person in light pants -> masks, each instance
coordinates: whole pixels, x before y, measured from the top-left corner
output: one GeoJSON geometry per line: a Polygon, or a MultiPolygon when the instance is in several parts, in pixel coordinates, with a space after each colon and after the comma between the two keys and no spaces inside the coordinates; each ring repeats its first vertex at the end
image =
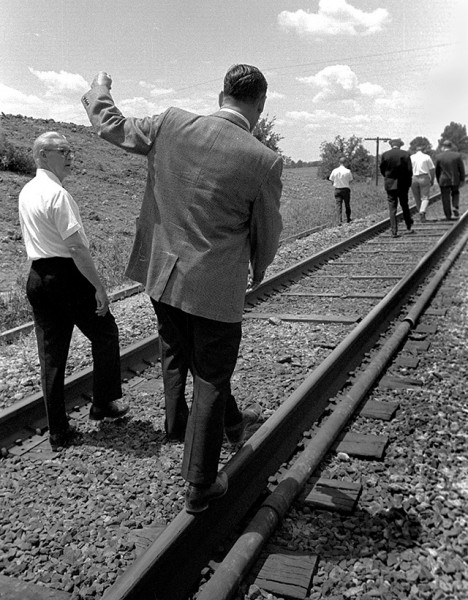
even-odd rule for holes
{"type": "Polygon", "coordinates": [[[415,202],[419,212],[421,222],[426,222],[426,211],[429,204],[429,195],[432,184],[433,186],[435,175],[435,167],[430,156],[424,152],[425,148],[422,144],[416,147],[416,153],[411,156],[411,160],[413,172],[412,179],[411,188],[415,202]]]}

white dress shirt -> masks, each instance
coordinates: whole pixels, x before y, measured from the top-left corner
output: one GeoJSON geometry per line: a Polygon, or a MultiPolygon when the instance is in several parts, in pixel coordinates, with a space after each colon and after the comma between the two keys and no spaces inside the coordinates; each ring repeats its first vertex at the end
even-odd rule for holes
{"type": "Polygon", "coordinates": [[[350,183],[353,179],[351,171],[342,165],[340,166],[334,169],[330,175],[329,180],[333,182],[333,186],[336,188],[350,188],[350,183]]]}
{"type": "Polygon", "coordinates": [[[413,172],[413,176],[430,175],[430,171],[436,169],[430,156],[426,154],[421,151],[417,151],[416,153],[411,156],[411,160],[413,172]]]}
{"type": "Polygon", "coordinates": [[[19,218],[28,259],[32,260],[55,257],[71,257],[70,251],[63,241],[76,232],[78,232],[84,244],[89,248],[89,243],[84,231],[79,209],[71,194],[63,188],[59,179],[49,170],[38,168],[35,177],[24,186],[19,196],[19,218]]]}

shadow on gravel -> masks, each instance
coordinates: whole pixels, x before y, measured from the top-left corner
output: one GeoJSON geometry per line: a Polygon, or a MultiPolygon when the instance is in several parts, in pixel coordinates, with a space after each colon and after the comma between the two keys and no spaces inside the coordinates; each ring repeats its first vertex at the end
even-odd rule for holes
{"type": "Polygon", "coordinates": [[[137,457],[143,458],[156,456],[161,452],[161,448],[166,453],[165,435],[163,431],[154,428],[153,424],[148,421],[141,421],[129,418],[116,422],[106,422],[98,424],[95,430],[90,432],[83,432],[80,441],[80,445],[87,445],[113,449],[118,451],[123,454],[131,454],[137,457]]]}
{"type": "Polygon", "coordinates": [[[422,529],[419,519],[413,514],[408,514],[403,507],[392,507],[373,514],[364,510],[357,510],[352,515],[347,515],[325,511],[315,511],[306,518],[308,535],[309,540],[315,540],[313,548],[322,558],[331,560],[369,558],[379,560],[388,565],[393,563],[393,558],[405,551],[419,545],[418,541],[421,535],[422,529]]]}

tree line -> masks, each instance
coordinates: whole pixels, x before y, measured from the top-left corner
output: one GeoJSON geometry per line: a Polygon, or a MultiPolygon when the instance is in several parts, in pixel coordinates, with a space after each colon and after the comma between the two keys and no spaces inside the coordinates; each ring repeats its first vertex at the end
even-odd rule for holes
{"type": "MultiPolygon", "coordinates": [[[[347,139],[339,135],[332,141],[323,141],[320,147],[320,159],[316,161],[293,160],[282,152],[279,146],[280,141],[285,138],[275,131],[276,116],[271,118],[267,115],[259,120],[253,132],[254,136],[265,145],[282,156],[285,168],[318,167],[317,174],[318,178],[328,179],[331,172],[338,164],[339,157],[345,156],[347,164],[356,178],[365,178],[372,177],[375,170],[375,158],[363,145],[363,139],[353,135],[347,139]]],[[[11,171],[27,174],[34,173],[35,166],[30,149],[17,148],[7,140],[0,130],[0,170],[11,171]]],[[[409,143],[409,154],[415,153],[417,146],[422,145],[427,153],[433,157],[438,152],[443,141],[450,140],[460,152],[468,154],[468,139],[466,126],[452,121],[443,131],[435,149],[427,138],[423,136],[418,136],[409,143]]]]}
{"type": "MultiPolygon", "coordinates": [[[[375,171],[375,158],[363,145],[363,139],[353,135],[347,139],[339,135],[332,141],[323,141],[320,147],[320,161],[295,161],[284,155],[279,147],[279,142],[285,138],[275,131],[275,117],[271,118],[267,116],[260,119],[253,133],[257,139],[282,156],[285,168],[296,168],[318,166],[317,174],[319,178],[328,179],[331,172],[339,163],[339,158],[343,156],[347,159],[347,165],[357,178],[367,178],[372,177],[375,171]]],[[[422,146],[425,152],[433,157],[439,152],[443,141],[450,140],[461,153],[468,154],[468,139],[466,126],[456,122],[452,122],[444,128],[436,148],[434,148],[428,138],[423,136],[417,136],[409,144],[409,154],[415,153],[417,147],[422,146]]]]}

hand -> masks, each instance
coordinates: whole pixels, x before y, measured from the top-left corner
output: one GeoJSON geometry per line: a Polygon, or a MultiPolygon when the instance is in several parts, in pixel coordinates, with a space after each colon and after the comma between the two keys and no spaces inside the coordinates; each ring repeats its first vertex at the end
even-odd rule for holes
{"type": "Polygon", "coordinates": [[[112,83],[112,79],[110,75],[109,75],[104,71],[100,71],[94,78],[91,84],[91,88],[93,88],[97,86],[104,86],[108,88],[108,90],[111,90],[112,83]]]}
{"type": "Polygon", "coordinates": [[[257,274],[253,273],[251,267],[250,270],[248,278],[247,289],[247,293],[252,291],[259,287],[259,286],[263,280],[265,273],[265,272],[257,274]]]}
{"type": "Polygon", "coordinates": [[[96,302],[96,311],[95,311],[98,316],[105,316],[108,311],[109,304],[109,300],[105,289],[96,290],[95,296],[96,302]]]}

